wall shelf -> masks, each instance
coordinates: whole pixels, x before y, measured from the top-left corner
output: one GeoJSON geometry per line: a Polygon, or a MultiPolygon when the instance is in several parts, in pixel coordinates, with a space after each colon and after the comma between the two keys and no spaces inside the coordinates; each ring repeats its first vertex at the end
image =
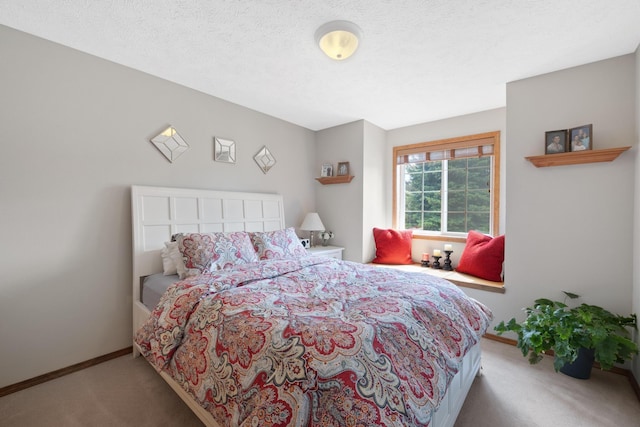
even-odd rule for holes
{"type": "Polygon", "coordinates": [[[545,167],[603,162],[609,162],[614,160],[623,152],[631,148],[630,146],[624,147],[605,149],[563,153],[526,157],[524,158],[537,167],[545,167]]]}
{"type": "Polygon", "coordinates": [[[320,177],[315,179],[324,185],[334,184],[347,183],[351,182],[354,177],[355,176],[349,175],[342,175],[342,176],[320,177]]]}

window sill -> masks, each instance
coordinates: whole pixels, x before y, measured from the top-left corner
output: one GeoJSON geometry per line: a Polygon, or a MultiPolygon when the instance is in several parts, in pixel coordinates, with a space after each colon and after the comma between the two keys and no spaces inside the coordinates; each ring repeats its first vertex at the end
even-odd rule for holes
{"type": "Polygon", "coordinates": [[[466,243],[467,236],[456,236],[440,235],[436,235],[418,234],[414,232],[412,236],[413,239],[420,240],[442,241],[447,242],[451,242],[466,243]]]}
{"type": "Polygon", "coordinates": [[[439,269],[435,269],[421,266],[421,264],[401,265],[375,264],[371,263],[370,265],[386,268],[391,268],[404,271],[419,272],[432,275],[438,277],[443,278],[453,283],[457,286],[485,291],[499,293],[505,293],[504,282],[495,282],[483,279],[473,276],[455,271],[448,271],[439,269]]]}

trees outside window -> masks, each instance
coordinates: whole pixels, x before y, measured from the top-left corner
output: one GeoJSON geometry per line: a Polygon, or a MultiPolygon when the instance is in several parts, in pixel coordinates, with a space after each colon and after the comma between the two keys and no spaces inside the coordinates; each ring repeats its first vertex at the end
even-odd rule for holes
{"type": "Polygon", "coordinates": [[[497,229],[499,181],[499,131],[488,134],[476,135],[448,140],[422,143],[394,148],[394,159],[396,163],[396,182],[394,186],[395,228],[413,229],[415,233],[453,235],[465,234],[470,230],[476,230],[490,235],[497,229]]]}

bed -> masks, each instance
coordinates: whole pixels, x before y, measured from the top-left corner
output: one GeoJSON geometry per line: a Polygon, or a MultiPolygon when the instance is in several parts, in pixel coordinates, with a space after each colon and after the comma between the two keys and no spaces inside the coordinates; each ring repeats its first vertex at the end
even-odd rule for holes
{"type": "Polygon", "coordinates": [[[480,369],[480,338],[491,321],[491,310],[467,296],[451,283],[428,275],[399,271],[325,257],[309,256],[285,222],[282,196],[271,194],[134,186],[132,192],[133,240],[133,321],[134,355],[142,355],[207,426],[261,426],[372,425],[452,427],[474,378],[480,369]],[[159,299],[149,305],[146,284],[153,278],[163,280],[163,250],[174,236],[182,249],[187,270],[195,266],[185,278],[164,278],[166,284],[153,291],[159,299]],[[236,239],[220,253],[227,254],[211,261],[211,254],[201,250],[203,238],[225,242],[229,235],[236,239]],[[249,254],[247,238],[256,254],[249,254]]]}

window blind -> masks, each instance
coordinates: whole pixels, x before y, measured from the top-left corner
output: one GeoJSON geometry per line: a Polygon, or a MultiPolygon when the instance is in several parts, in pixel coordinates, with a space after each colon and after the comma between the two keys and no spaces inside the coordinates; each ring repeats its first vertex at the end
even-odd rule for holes
{"type": "Polygon", "coordinates": [[[402,164],[419,163],[429,161],[447,160],[488,156],[494,154],[494,137],[455,142],[453,143],[437,143],[431,144],[427,143],[417,144],[403,147],[396,150],[396,164],[400,165],[402,164]]]}

